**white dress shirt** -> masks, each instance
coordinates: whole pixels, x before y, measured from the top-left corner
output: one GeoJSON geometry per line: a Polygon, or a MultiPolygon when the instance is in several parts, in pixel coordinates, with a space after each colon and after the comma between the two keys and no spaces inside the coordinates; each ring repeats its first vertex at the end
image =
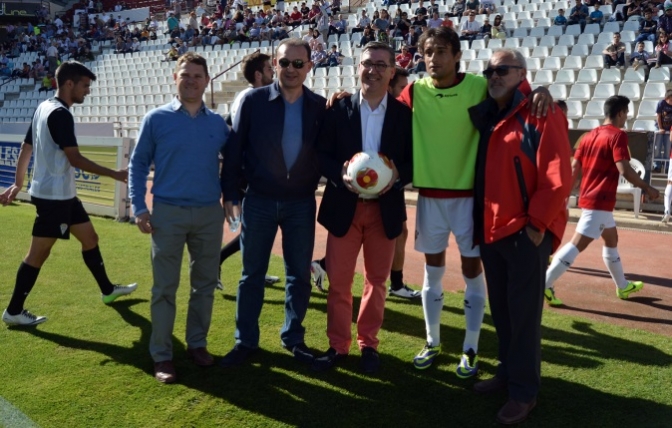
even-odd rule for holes
{"type": "MultiPolygon", "coordinates": [[[[360,90],[360,110],[362,133],[362,151],[380,153],[382,131],[387,105],[388,96],[387,92],[375,110],[371,110],[368,101],[364,99],[360,90]]],[[[378,196],[360,195],[360,198],[369,199],[377,198],[378,196]]]]}

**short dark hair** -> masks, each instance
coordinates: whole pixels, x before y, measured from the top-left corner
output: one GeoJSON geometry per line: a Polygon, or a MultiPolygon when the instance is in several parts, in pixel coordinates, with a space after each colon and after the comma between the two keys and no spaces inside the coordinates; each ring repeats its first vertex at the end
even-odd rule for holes
{"type": "Polygon", "coordinates": [[[567,104],[565,100],[558,100],[557,103],[558,106],[561,110],[566,111],[568,110],[568,108],[567,104]]]}
{"type": "Polygon", "coordinates": [[[418,52],[424,55],[424,45],[429,38],[436,38],[447,43],[451,48],[453,56],[454,55],[461,51],[461,46],[459,37],[455,31],[451,28],[441,26],[443,27],[430,28],[421,35],[418,41],[418,52]]]}
{"type": "Polygon", "coordinates": [[[292,47],[303,47],[306,51],[308,60],[310,60],[312,51],[308,43],[302,39],[298,38],[288,38],[282,40],[277,47],[276,52],[279,51],[280,47],[286,45],[292,47]]]}
{"type": "Polygon", "coordinates": [[[400,79],[402,77],[408,77],[410,74],[408,70],[399,66],[395,66],[395,73],[393,77],[390,81],[389,83],[389,87],[394,87],[400,79]]]}
{"type": "Polygon", "coordinates": [[[253,84],[255,80],[255,74],[257,71],[263,74],[264,68],[269,60],[270,62],[270,56],[264,54],[257,51],[244,57],[242,61],[242,68],[243,74],[246,80],[251,84],[253,84]]]}
{"type": "Polygon", "coordinates": [[[362,54],[368,51],[381,50],[388,52],[390,59],[390,64],[395,64],[395,55],[394,51],[390,45],[382,42],[373,41],[368,43],[364,46],[362,50],[362,54]]]}
{"type": "Polygon", "coordinates": [[[73,60],[64,62],[56,69],[56,77],[57,87],[61,87],[69,80],[76,84],[77,84],[82,77],[87,77],[93,81],[95,81],[97,77],[92,71],[83,64],[73,60]]]}
{"type": "Polygon", "coordinates": [[[619,113],[623,111],[627,111],[630,102],[629,98],[621,95],[617,95],[609,97],[605,102],[604,107],[604,114],[606,118],[612,119],[616,118],[619,113]]]}
{"type": "Polygon", "coordinates": [[[175,73],[183,63],[191,63],[202,66],[204,70],[206,77],[209,77],[207,62],[205,58],[193,52],[187,52],[178,58],[176,64],[175,69],[175,73]]]}
{"type": "Polygon", "coordinates": [[[665,94],[665,99],[670,98],[668,97],[672,97],[672,89],[668,89],[665,94]]]}

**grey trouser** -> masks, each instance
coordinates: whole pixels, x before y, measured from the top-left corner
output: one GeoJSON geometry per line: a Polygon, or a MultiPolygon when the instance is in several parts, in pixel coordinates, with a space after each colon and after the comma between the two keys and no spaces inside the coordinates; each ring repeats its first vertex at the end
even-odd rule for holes
{"type": "Polygon", "coordinates": [[[154,280],[151,303],[152,334],[150,341],[150,354],[155,362],[172,360],[172,337],[176,312],[176,294],[179,283],[183,252],[186,243],[190,258],[190,277],[191,287],[187,317],[186,340],[188,348],[198,348],[207,346],[207,335],[211,321],[215,289],[218,276],[220,248],[222,241],[224,214],[220,204],[206,207],[180,207],[155,202],[151,218],[153,230],[151,254],[154,280]]]}

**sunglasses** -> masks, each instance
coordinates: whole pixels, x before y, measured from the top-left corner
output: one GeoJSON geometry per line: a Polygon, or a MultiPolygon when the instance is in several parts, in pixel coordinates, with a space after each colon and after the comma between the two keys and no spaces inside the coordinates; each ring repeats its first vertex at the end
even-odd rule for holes
{"type": "Polygon", "coordinates": [[[283,68],[287,68],[291,65],[296,69],[302,69],[307,62],[302,60],[298,59],[291,61],[286,58],[282,58],[278,60],[278,64],[283,68]]]}
{"type": "Polygon", "coordinates": [[[497,74],[497,76],[502,77],[508,75],[511,69],[520,69],[524,68],[520,66],[507,65],[503,65],[493,68],[488,68],[483,70],[483,74],[487,80],[488,79],[492,78],[493,74],[497,74]]]}

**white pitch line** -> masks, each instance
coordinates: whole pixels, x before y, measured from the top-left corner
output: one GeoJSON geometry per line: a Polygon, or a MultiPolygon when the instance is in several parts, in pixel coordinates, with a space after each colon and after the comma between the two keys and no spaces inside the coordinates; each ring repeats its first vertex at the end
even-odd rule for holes
{"type": "Polygon", "coordinates": [[[0,426],[6,428],[37,428],[38,426],[28,417],[10,403],[0,396],[0,426]]]}

